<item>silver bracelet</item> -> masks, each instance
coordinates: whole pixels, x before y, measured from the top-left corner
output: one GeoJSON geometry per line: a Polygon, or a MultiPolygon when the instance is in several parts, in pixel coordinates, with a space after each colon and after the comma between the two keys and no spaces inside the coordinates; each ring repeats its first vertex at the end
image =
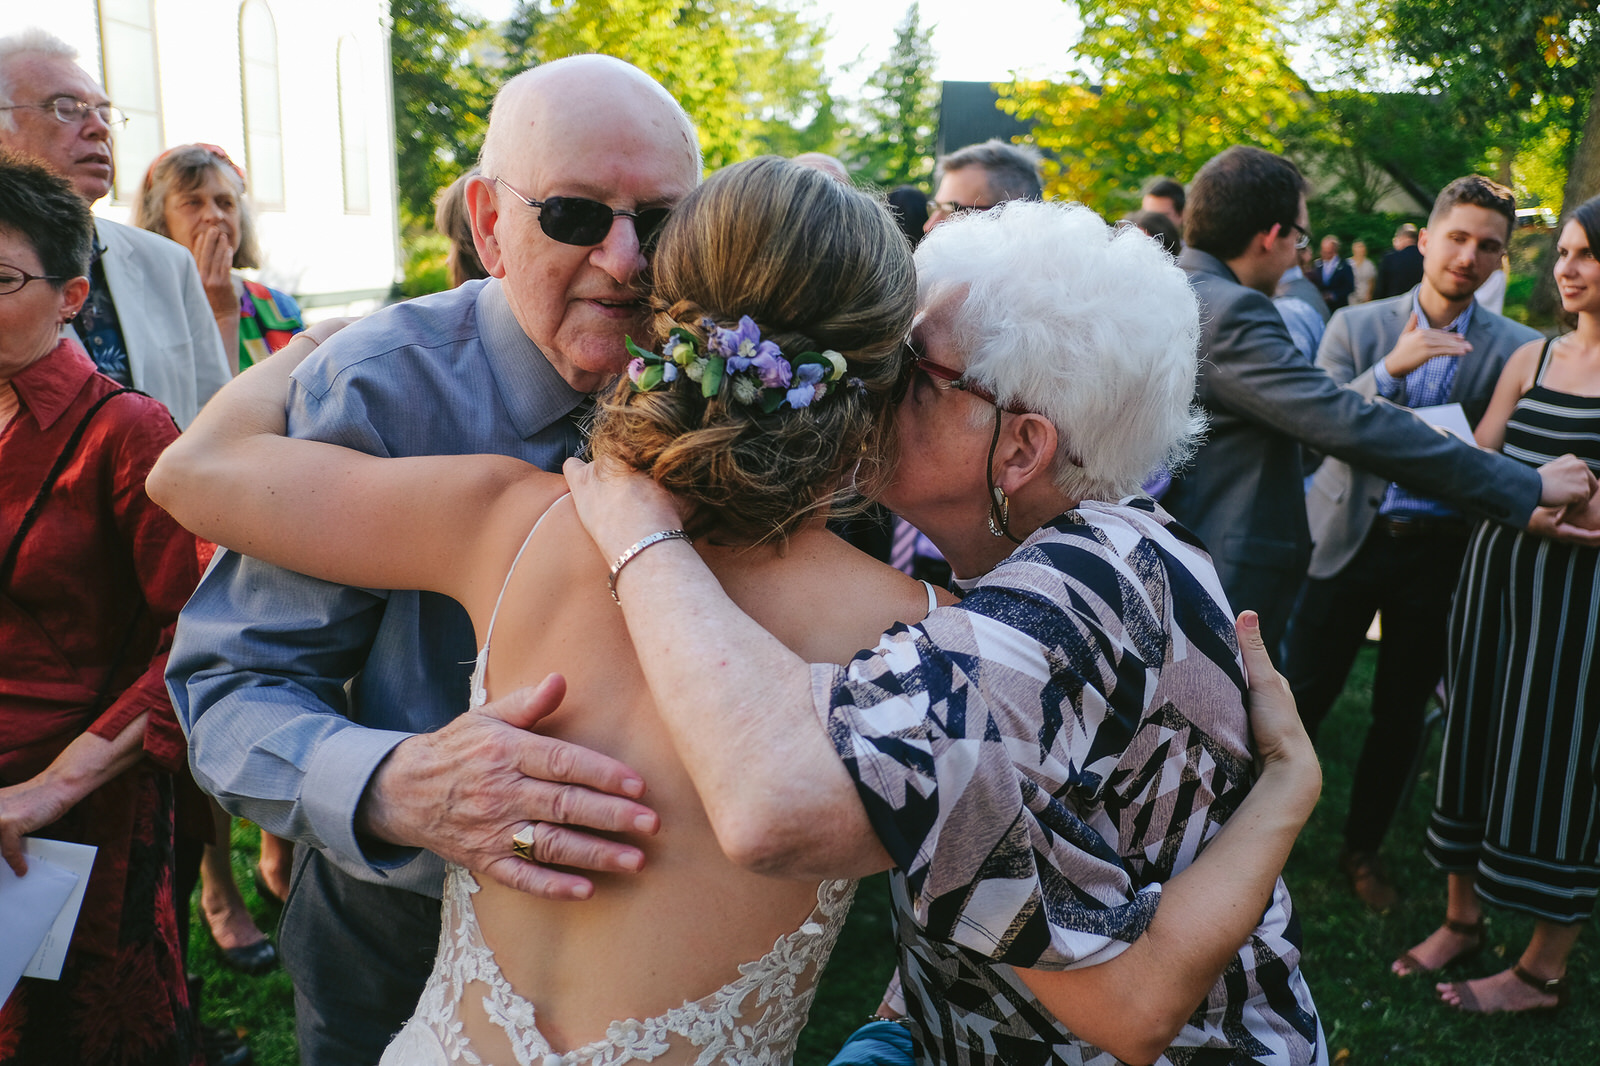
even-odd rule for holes
{"type": "Polygon", "coordinates": [[[614,601],[620,606],[616,585],[618,576],[623,568],[638,555],[651,546],[669,540],[681,540],[692,543],[690,536],[683,528],[659,531],[643,538],[624,551],[610,567],[608,587],[614,601]]]}

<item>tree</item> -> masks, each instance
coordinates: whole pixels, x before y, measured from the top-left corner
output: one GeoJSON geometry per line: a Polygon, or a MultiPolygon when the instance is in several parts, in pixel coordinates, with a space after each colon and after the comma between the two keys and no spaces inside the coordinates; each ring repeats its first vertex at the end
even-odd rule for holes
{"type": "MultiPolygon", "coordinates": [[[[1600,84],[1600,14],[1594,0],[1504,0],[1491,4],[1459,4],[1444,0],[1394,0],[1392,34],[1398,53],[1429,68],[1423,85],[1448,90],[1470,120],[1501,126],[1515,134],[1542,112],[1566,119],[1567,176],[1561,204],[1564,214],[1600,191],[1600,118],[1593,107],[1600,84]]],[[[1529,305],[1530,312],[1549,316],[1557,307],[1554,284],[1548,270],[1540,269],[1529,305]]]]}
{"type": "Polygon", "coordinates": [[[1020,81],[1001,87],[1001,107],[1034,125],[1032,140],[1054,158],[1046,161],[1047,191],[1056,197],[1080,200],[1108,214],[1137,205],[1137,190],[1146,177],[1159,174],[1189,175],[1214,154],[1235,143],[1250,143],[1276,152],[1282,149],[1279,131],[1306,107],[1305,86],[1288,65],[1282,25],[1283,0],[1152,0],[1134,7],[1111,0],[1078,0],[1084,33],[1073,51],[1081,70],[1059,82],[1020,81]]]}
{"type": "Polygon", "coordinates": [[[473,163],[481,146],[495,87],[471,54],[488,29],[481,20],[458,13],[448,0],[391,0],[392,37],[391,43],[397,146],[397,175],[402,222],[410,227],[430,225],[434,194],[473,163]]]}
{"type": "Polygon", "coordinates": [[[896,40],[888,58],[866,82],[866,96],[859,105],[859,117],[845,153],[846,161],[856,179],[885,188],[922,181],[931,174],[935,150],[940,89],[933,73],[935,58],[931,45],[932,27],[921,26],[919,3],[912,3],[896,30],[896,40]]]}
{"type": "Polygon", "coordinates": [[[707,169],[715,169],[751,157],[777,143],[806,150],[804,130],[831,132],[832,101],[822,67],[824,31],[783,6],[758,0],[547,0],[539,6],[545,17],[534,21],[534,54],[545,61],[572,54],[598,52],[624,59],[651,74],[680,102],[696,124],[707,169]]]}

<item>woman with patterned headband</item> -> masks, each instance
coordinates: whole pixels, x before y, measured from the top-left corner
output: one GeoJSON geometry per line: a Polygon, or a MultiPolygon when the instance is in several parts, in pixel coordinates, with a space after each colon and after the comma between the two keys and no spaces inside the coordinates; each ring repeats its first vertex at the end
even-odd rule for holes
{"type": "MultiPolygon", "coordinates": [[[[840,928],[859,867],[770,879],[728,858],[727,825],[708,816],[645,679],[614,598],[619,574],[670,541],[690,543],[732,597],[797,657],[839,664],[892,623],[922,620],[936,602],[933,591],[864,557],[827,532],[823,522],[852,488],[875,494],[888,468],[887,405],[904,380],[901,343],[911,323],[915,291],[909,248],[882,204],[815,171],[770,157],[722,170],[686,199],[664,226],[653,263],[656,344],[634,338],[630,370],[598,410],[590,445],[595,456],[644,473],[683,504],[683,527],[657,531],[614,558],[602,558],[582,529],[562,481],[511,460],[483,457],[380,460],[319,444],[281,439],[285,362],[308,340],[240,379],[153,476],[150,490],[184,522],[239,548],[320,576],[368,584],[433,588],[456,596],[472,615],[482,645],[473,704],[562,670],[566,681],[546,679],[545,697],[572,696],[540,729],[611,754],[642,772],[663,828],[658,838],[639,840],[647,865],[632,877],[599,876],[587,903],[549,903],[454,870],[446,883],[444,932],[433,980],[385,1062],[510,1061],[787,1063],[822,965],[840,928]]],[[[636,633],[688,661],[703,662],[694,623],[636,633]]],[[[538,855],[558,825],[508,827],[507,855],[538,855]]]]}

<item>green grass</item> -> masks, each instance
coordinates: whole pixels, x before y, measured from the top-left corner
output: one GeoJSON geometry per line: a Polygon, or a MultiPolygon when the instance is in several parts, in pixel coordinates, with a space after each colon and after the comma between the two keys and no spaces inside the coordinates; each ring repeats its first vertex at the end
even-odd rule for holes
{"type": "MultiPolygon", "coordinates": [[[[1596,936],[1586,927],[1571,958],[1572,1005],[1557,1015],[1476,1017],[1453,1012],[1436,1001],[1432,978],[1401,980],[1388,973],[1389,960],[1436,928],[1443,914],[1444,881],[1423,858],[1420,849],[1432,794],[1439,741],[1433,736],[1417,788],[1390,833],[1384,855],[1405,899],[1389,916],[1371,915],[1351,897],[1335,867],[1353,765],[1364,735],[1373,663],[1370,649],[1362,654],[1345,692],[1323,727],[1320,746],[1325,770],[1324,798],[1299,842],[1285,875],[1306,934],[1305,968],[1337,1065],[1358,1066],[1386,1063],[1426,1066],[1588,1064],[1600,1061],[1600,973],[1595,972],[1596,936]]],[[[845,1039],[875,1007],[894,963],[885,877],[865,881],[824,980],[795,1060],[799,1066],[824,1066],[845,1039]]],[[[206,1022],[244,1029],[260,1066],[294,1066],[291,987],[281,970],[260,978],[241,977],[223,969],[203,927],[196,920],[191,968],[207,977],[206,1022]]],[[[1532,920],[1491,909],[1488,915],[1489,950],[1472,966],[1450,975],[1461,979],[1499,971],[1515,959],[1530,935],[1532,920]]],[[[275,912],[262,908],[249,882],[256,840],[254,828],[236,822],[234,863],[241,887],[261,923],[275,921],[275,912]]]]}

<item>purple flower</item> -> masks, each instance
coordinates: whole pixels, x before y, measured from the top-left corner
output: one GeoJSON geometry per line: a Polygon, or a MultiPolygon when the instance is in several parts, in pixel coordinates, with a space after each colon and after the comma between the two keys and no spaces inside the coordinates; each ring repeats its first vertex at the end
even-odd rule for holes
{"type": "Polygon", "coordinates": [[[805,363],[794,370],[794,383],[802,385],[810,384],[815,385],[823,380],[825,369],[822,365],[814,363],[805,363]]]}
{"type": "Polygon", "coordinates": [[[747,357],[736,355],[729,355],[726,359],[726,369],[730,374],[742,372],[748,368],[751,364],[752,360],[747,357]]]}
{"type": "Polygon", "coordinates": [[[792,409],[800,409],[809,406],[812,402],[816,392],[817,385],[809,383],[803,383],[789,389],[786,393],[785,401],[792,409]]]}
{"type": "Polygon", "coordinates": [[[762,351],[751,361],[751,365],[756,371],[763,386],[768,388],[787,387],[791,382],[793,371],[788,361],[781,356],[774,345],[772,352],[762,351]]]}
{"type": "Polygon", "coordinates": [[[634,358],[629,362],[627,371],[629,379],[637,385],[645,369],[646,365],[642,358],[634,358]]]}
{"type": "Polygon", "coordinates": [[[717,354],[729,357],[739,356],[747,359],[754,357],[761,342],[759,329],[749,316],[742,316],[736,329],[732,330],[718,328],[712,331],[708,340],[708,347],[717,354]]]}
{"type": "Polygon", "coordinates": [[[666,362],[662,364],[662,379],[664,383],[669,383],[675,380],[679,375],[679,369],[673,362],[666,362]]]}

